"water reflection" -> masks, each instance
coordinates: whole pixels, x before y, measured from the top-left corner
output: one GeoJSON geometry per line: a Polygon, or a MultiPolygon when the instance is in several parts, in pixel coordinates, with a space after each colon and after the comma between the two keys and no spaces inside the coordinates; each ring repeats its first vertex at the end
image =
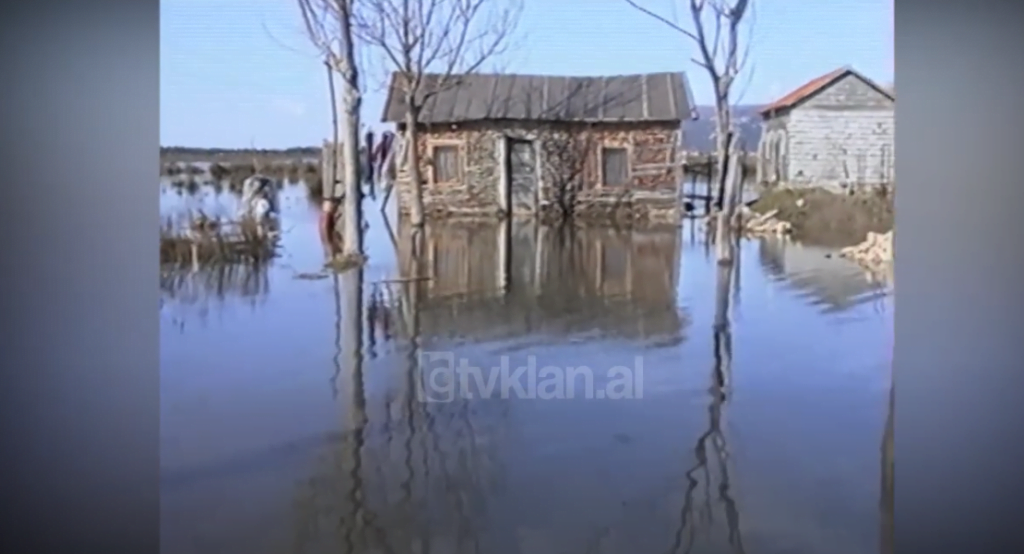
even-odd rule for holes
{"type": "Polygon", "coordinates": [[[161,284],[165,306],[191,306],[205,298],[226,302],[259,300],[256,307],[191,333],[162,333],[161,372],[162,541],[169,551],[422,552],[744,552],[817,552],[826,544],[844,544],[849,552],[877,552],[880,516],[884,546],[891,529],[891,421],[882,455],[882,513],[879,517],[879,432],[884,420],[890,313],[873,309],[867,298],[887,293],[852,264],[791,244],[743,240],[732,272],[715,266],[703,236],[694,230],[615,230],[453,222],[432,224],[416,235],[371,218],[367,268],[321,279],[295,279],[296,272],[318,271],[315,213],[296,197],[282,209],[283,256],[247,279],[240,268],[216,273],[166,275],[161,284]],[[643,399],[622,401],[453,398],[450,402],[422,402],[425,375],[418,361],[423,351],[446,351],[480,365],[495,365],[506,356],[513,367],[534,355],[539,365],[608,367],[644,359],[643,399]]]}
{"type": "MultiPolygon", "coordinates": [[[[485,415],[493,410],[463,402],[435,405],[420,402],[415,392],[418,366],[416,362],[415,314],[409,323],[413,333],[409,346],[404,385],[395,395],[383,398],[374,421],[366,398],[363,368],[363,270],[344,273],[338,280],[338,350],[335,379],[344,431],[342,440],[331,446],[315,464],[314,477],[300,487],[296,504],[297,518],[295,552],[354,552],[477,551],[473,546],[481,534],[476,525],[486,517],[485,498],[495,485],[496,458],[487,450],[494,433],[488,433],[485,415]]],[[[415,299],[409,307],[415,313],[415,299]]]]}
{"type": "Polygon", "coordinates": [[[183,308],[198,315],[201,321],[209,316],[211,309],[222,308],[226,303],[238,302],[254,308],[263,304],[269,295],[271,284],[268,267],[264,264],[218,264],[195,269],[169,268],[161,268],[159,288],[161,293],[161,313],[169,316],[172,321],[183,328],[187,318],[183,308]]]}
{"type": "Polygon", "coordinates": [[[884,554],[891,554],[894,550],[894,421],[895,399],[895,387],[893,383],[890,386],[886,421],[881,450],[881,466],[880,525],[880,539],[881,543],[880,552],[884,554]]]}
{"type": "Polygon", "coordinates": [[[733,275],[738,272],[739,264],[717,267],[715,286],[715,314],[712,334],[713,358],[707,413],[707,428],[698,438],[693,449],[695,463],[686,473],[687,486],[680,512],[680,521],[673,544],[672,552],[692,553],[703,528],[709,536],[714,532],[714,513],[719,510],[724,516],[727,550],[739,553],[745,553],[740,525],[740,512],[731,490],[730,472],[731,460],[727,437],[721,426],[732,383],[732,334],[730,328],[729,310],[737,281],[733,275]],[[696,495],[703,484],[702,502],[697,500],[696,495]],[[717,495],[713,500],[711,491],[714,485],[717,495]]]}
{"type": "Polygon", "coordinates": [[[423,334],[430,339],[483,342],[507,339],[515,342],[509,349],[523,349],[572,336],[577,340],[598,341],[613,338],[679,344],[689,318],[676,301],[679,272],[680,233],[676,230],[658,231],[617,231],[606,229],[551,228],[534,225],[504,225],[469,223],[427,226],[422,240],[424,256],[415,258],[409,246],[413,241],[409,233],[398,240],[403,287],[413,289],[420,298],[418,302],[423,334]]]}
{"type": "Polygon", "coordinates": [[[319,463],[327,468],[323,474],[316,475],[303,487],[297,503],[298,521],[295,552],[321,551],[317,541],[329,540],[336,531],[344,552],[357,552],[355,530],[367,526],[363,461],[367,427],[367,416],[362,353],[363,331],[362,321],[364,273],[361,269],[333,277],[333,288],[336,313],[334,371],[331,380],[333,395],[345,411],[339,414],[341,439],[319,463]]]}
{"type": "Polygon", "coordinates": [[[891,281],[888,275],[878,275],[863,269],[847,260],[838,257],[836,249],[797,243],[783,237],[758,238],[757,245],[757,258],[765,272],[808,298],[825,313],[840,313],[862,304],[878,305],[879,301],[889,296],[891,281]]]}

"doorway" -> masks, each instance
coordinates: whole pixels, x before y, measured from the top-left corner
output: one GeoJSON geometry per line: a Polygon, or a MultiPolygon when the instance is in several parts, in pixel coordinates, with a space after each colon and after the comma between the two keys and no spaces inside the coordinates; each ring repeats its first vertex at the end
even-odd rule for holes
{"type": "Polygon", "coordinates": [[[538,197],[538,178],[536,145],[534,141],[512,138],[507,138],[505,167],[507,178],[507,205],[512,215],[535,215],[537,211],[538,197]]]}

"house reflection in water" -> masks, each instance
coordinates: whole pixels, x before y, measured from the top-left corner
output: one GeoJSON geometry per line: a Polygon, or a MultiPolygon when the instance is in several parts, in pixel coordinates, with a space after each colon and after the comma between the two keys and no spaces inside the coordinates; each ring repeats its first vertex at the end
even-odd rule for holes
{"type": "Polygon", "coordinates": [[[892,277],[885,275],[876,275],[868,272],[851,261],[838,257],[835,250],[796,243],[784,238],[759,238],[758,261],[766,272],[780,281],[784,281],[792,288],[820,307],[824,313],[842,312],[860,305],[878,301],[887,296],[892,277]]]}
{"type": "Polygon", "coordinates": [[[638,340],[678,341],[684,328],[684,317],[676,303],[679,274],[679,229],[637,231],[586,228],[562,229],[527,223],[434,223],[428,225],[423,236],[423,254],[417,262],[411,254],[412,242],[407,235],[399,238],[400,267],[405,280],[415,276],[432,277],[416,283],[419,332],[426,337],[484,341],[528,335],[560,337],[570,334],[638,340]]]}

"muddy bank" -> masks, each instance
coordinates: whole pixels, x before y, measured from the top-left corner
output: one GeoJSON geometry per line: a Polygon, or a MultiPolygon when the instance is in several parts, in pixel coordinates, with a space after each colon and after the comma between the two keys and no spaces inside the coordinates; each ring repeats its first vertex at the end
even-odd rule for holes
{"type": "Polygon", "coordinates": [[[893,230],[894,218],[893,194],[887,195],[875,192],[855,195],[838,194],[821,189],[778,189],[765,192],[750,208],[755,212],[762,214],[774,213],[772,218],[790,223],[790,232],[794,239],[829,247],[845,247],[861,243],[869,233],[885,233],[893,230]]]}

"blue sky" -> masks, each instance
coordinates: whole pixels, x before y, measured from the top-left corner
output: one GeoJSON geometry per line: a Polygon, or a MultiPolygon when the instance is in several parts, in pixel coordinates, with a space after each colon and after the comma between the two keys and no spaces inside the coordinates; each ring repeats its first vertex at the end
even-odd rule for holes
{"type": "MultiPolygon", "coordinates": [[[[304,38],[295,0],[161,0],[160,108],[162,145],[239,148],[278,148],[319,144],[330,133],[330,111],[324,67],[304,38]]],[[[518,46],[502,63],[510,72],[567,75],[606,75],[687,70],[697,103],[710,103],[710,82],[690,60],[696,54],[690,41],[619,0],[526,0],[519,26],[518,46]]],[[[743,103],[765,103],[816,76],[848,64],[882,83],[893,81],[893,0],[755,0],[756,16],[751,55],[753,71],[746,83],[743,103]]],[[[382,70],[368,68],[363,122],[379,128],[383,101],[382,70]]],[[[646,0],[640,3],[671,18],[674,6],[683,22],[686,0],[646,0]]]]}

